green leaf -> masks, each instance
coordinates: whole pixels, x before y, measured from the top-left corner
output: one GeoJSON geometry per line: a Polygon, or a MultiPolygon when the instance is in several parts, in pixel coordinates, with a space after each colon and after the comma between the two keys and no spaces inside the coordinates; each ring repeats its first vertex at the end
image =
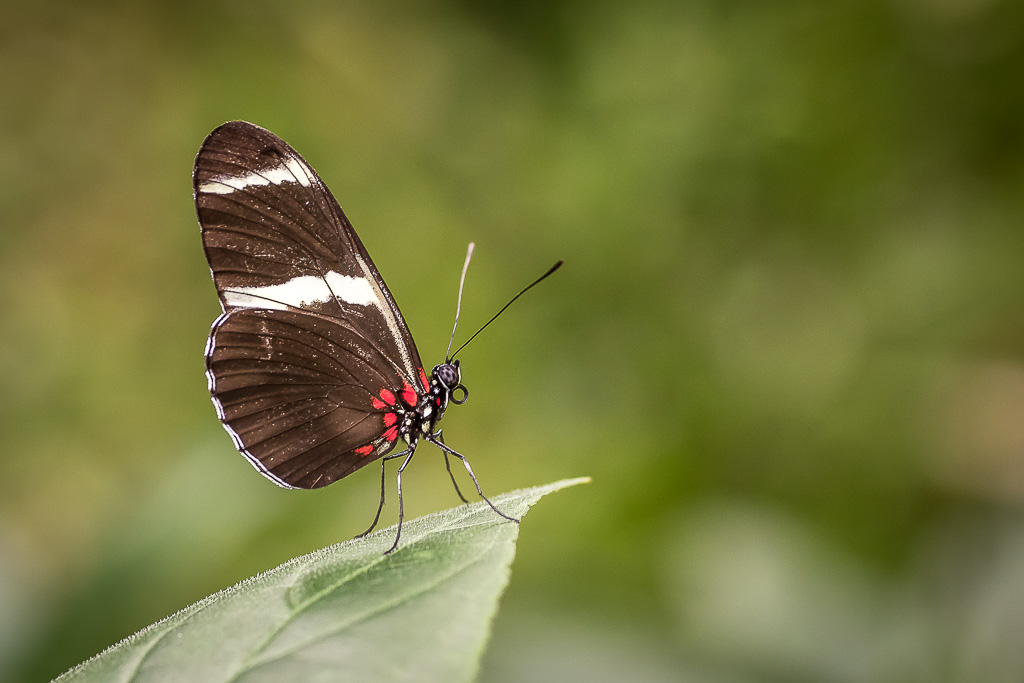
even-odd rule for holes
{"type": "MultiPolygon", "coordinates": [[[[481,501],[405,522],[400,547],[387,557],[383,553],[393,542],[394,527],[297,558],[208,597],[136,633],[56,679],[62,683],[86,681],[186,681],[190,683],[278,681],[465,681],[475,676],[499,598],[508,581],[519,525],[503,520],[481,501]]],[[[507,493],[493,500],[505,513],[520,517],[545,494],[590,480],[582,478],[507,493]]]]}

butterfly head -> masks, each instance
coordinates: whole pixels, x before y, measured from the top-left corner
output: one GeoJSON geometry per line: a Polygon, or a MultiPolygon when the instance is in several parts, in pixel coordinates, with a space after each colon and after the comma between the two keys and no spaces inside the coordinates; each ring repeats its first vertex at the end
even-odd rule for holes
{"type": "Polygon", "coordinates": [[[432,378],[443,391],[448,399],[453,403],[460,405],[468,399],[468,390],[461,383],[461,373],[459,359],[442,364],[436,365],[432,372],[432,378]],[[462,391],[461,395],[457,396],[455,391],[462,391]]]}

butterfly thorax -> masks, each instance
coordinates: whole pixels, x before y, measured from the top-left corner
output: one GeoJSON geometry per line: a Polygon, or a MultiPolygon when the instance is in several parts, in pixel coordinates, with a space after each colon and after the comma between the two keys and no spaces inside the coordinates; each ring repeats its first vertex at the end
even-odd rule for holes
{"type": "Polygon", "coordinates": [[[458,360],[435,366],[431,374],[429,391],[421,396],[415,408],[404,412],[398,432],[409,445],[413,446],[421,436],[434,434],[436,425],[442,418],[450,402],[459,405],[468,399],[468,390],[461,383],[461,373],[458,360]],[[460,395],[456,396],[456,391],[461,391],[460,395]]]}

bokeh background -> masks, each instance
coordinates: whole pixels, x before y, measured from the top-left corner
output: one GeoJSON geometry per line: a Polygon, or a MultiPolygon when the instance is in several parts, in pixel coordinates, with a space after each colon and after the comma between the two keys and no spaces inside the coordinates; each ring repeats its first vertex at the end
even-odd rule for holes
{"type": "MultiPolygon", "coordinates": [[[[461,355],[472,400],[445,417],[446,437],[469,456],[490,494],[584,474],[594,483],[547,498],[525,520],[512,578],[481,673],[483,681],[1022,681],[1024,669],[1024,4],[1004,0],[730,1],[344,2],[57,2],[38,0],[0,6],[0,680],[45,680],[183,605],[299,554],[351,537],[369,523],[378,493],[374,467],[320,492],[284,491],[264,480],[235,452],[208,399],[201,352],[218,304],[202,252],[189,184],[193,158],[207,132],[236,117],[269,127],[305,155],[340,199],[403,309],[428,365],[443,357],[466,243],[477,241],[463,312],[463,336],[559,257],[566,268],[526,297],[461,355]]],[[[406,502],[413,517],[456,504],[438,454],[423,449],[407,473],[406,502]]]]}

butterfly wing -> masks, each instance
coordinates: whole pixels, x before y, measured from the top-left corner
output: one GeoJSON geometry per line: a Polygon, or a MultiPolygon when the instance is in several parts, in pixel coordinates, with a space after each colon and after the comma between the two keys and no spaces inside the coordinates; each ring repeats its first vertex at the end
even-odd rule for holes
{"type": "Polygon", "coordinates": [[[425,378],[415,344],[394,299],[336,200],[310,166],[286,142],[260,127],[244,122],[230,122],[216,129],[205,141],[197,157],[193,177],[195,198],[205,251],[225,313],[213,325],[206,353],[209,386],[218,414],[239,450],[264,474],[282,486],[311,489],[327,485],[392,450],[397,436],[396,400],[412,397],[407,388],[423,384],[425,378]]]}

